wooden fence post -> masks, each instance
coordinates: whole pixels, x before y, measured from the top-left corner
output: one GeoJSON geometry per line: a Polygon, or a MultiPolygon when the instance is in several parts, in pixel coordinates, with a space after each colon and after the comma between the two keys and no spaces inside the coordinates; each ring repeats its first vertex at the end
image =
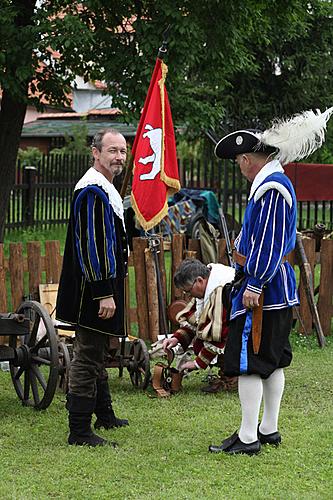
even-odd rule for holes
{"type": "Polygon", "coordinates": [[[333,239],[323,239],[321,242],[320,261],[321,265],[318,306],[318,311],[324,335],[331,335],[331,322],[333,314],[332,298],[333,294],[333,239]]]}
{"type": "Polygon", "coordinates": [[[19,306],[23,302],[24,293],[24,264],[22,250],[22,243],[10,243],[9,248],[9,267],[11,287],[12,309],[14,312],[19,306]]]}
{"type": "MultiPolygon", "coordinates": [[[[7,301],[6,280],[6,275],[4,255],[4,250],[2,242],[0,245],[0,312],[6,313],[7,311],[7,301]]],[[[6,336],[0,336],[0,345],[3,345],[8,343],[8,337],[6,336]]]]}
{"type": "Polygon", "coordinates": [[[56,240],[51,241],[45,241],[45,257],[46,279],[46,283],[59,283],[61,268],[60,241],[56,240]]]}
{"type": "Polygon", "coordinates": [[[147,295],[146,274],[145,259],[144,252],[147,247],[147,239],[143,238],[133,238],[133,259],[135,278],[136,300],[137,306],[138,334],[139,338],[145,340],[149,340],[149,329],[148,312],[147,295]]]}
{"type": "Polygon", "coordinates": [[[196,257],[198,260],[202,260],[201,250],[200,241],[199,239],[189,239],[188,242],[188,250],[196,252],[196,257]]]}
{"type": "Polygon", "coordinates": [[[156,275],[154,258],[150,249],[146,248],[144,252],[146,268],[146,275],[148,307],[149,331],[149,335],[152,342],[156,342],[160,331],[159,326],[159,308],[157,286],[157,280],[156,275]]]}
{"type": "Polygon", "coordinates": [[[0,312],[7,312],[7,300],[6,281],[6,272],[5,268],[4,249],[2,242],[0,245],[0,312]]]}
{"type": "Polygon", "coordinates": [[[196,251],[192,250],[186,250],[188,249],[184,250],[184,259],[197,259],[197,255],[196,251]]]}
{"type": "Polygon", "coordinates": [[[172,239],[172,244],[171,248],[172,252],[172,262],[171,266],[172,272],[171,298],[171,302],[175,300],[175,299],[179,299],[183,297],[182,292],[174,286],[173,279],[176,270],[180,264],[183,259],[183,256],[185,237],[183,234],[173,234],[172,239]]]}
{"type": "Polygon", "coordinates": [[[27,243],[27,259],[29,278],[29,292],[33,300],[39,300],[39,285],[41,284],[42,280],[41,252],[41,247],[40,242],[32,241],[27,243]]]}
{"type": "MultiPolygon", "coordinates": [[[[300,288],[299,292],[300,300],[300,315],[302,319],[305,330],[305,332],[302,325],[300,325],[300,332],[304,334],[312,332],[313,326],[313,321],[311,312],[309,307],[306,293],[305,288],[306,285],[303,280],[301,275],[300,282],[300,288]]],[[[315,249],[315,240],[311,238],[303,238],[302,240],[305,252],[309,263],[311,267],[312,275],[314,278],[314,267],[316,258],[315,249]]],[[[314,282],[310,285],[314,286],[314,282]]]]}

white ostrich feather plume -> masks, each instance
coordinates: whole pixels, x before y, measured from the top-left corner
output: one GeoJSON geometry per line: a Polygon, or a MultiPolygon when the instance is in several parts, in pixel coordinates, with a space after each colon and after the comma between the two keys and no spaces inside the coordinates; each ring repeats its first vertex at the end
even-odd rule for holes
{"type": "Polygon", "coordinates": [[[278,151],[275,157],[283,164],[303,159],[322,146],[325,139],[326,124],[333,112],[333,107],[331,107],[322,113],[318,110],[314,111],[310,110],[293,116],[289,119],[276,121],[271,128],[263,132],[261,136],[261,142],[266,145],[276,147],[278,151]]]}

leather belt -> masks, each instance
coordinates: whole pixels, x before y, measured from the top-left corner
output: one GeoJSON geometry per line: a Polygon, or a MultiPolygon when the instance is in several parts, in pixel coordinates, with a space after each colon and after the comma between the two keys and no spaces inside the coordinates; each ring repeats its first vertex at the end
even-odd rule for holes
{"type": "MultiPolygon", "coordinates": [[[[246,259],[247,257],[238,252],[236,249],[233,249],[232,251],[232,255],[234,262],[235,262],[241,266],[244,267],[246,263],[246,259]]],[[[287,256],[284,256],[282,259],[282,263],[286,262],[287,260],[287,256]]]]}
{"type": "MultiPolygon", "coordinates": [[[[262,291],[259,298],[259,306],[252,309],[252,340],[253,350],[254,354],[258,354],[260,348],[262,329],[263,306],[264,298],[264,291],[262,291]]],[[[242,255],[235,249],[233,249],[232,254],[233,260],[238,264],[243,267],[245,266],[246,262],[246,256],[242,255]]],[[[288,257],[284,256],[282,259],[282,263],[286,261],[288,257]]]]}

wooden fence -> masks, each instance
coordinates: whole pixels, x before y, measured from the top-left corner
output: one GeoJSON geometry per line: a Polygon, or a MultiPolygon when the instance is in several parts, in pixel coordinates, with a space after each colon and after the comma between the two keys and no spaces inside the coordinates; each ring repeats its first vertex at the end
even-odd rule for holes
{"type": "MultiPolygon", "coordinates": [[[[10,243],[9,248],[9,256],[5,258],[3,245],[0,243],[0,312],[15,311],[27,295],[35,300],[39,300],[39,284],[44,283],[58,283],[60,275],[62,259],[59,241],[46,241],[45,246],[45,255],[42,255],[40,242],[28,242],[24,253],[22,243],[10,243]]],[[[135,238],[133,242],[133,251],[130,258],[130,271],[126,286],[128,292],[135,287],[136,305],[130,304],[129,293],[127,303],[127,315],[128,333],[133,333],[134,325],[139,337],[145,340],[155,341],[161,330],[159,317],[156,275],[154,271],[154,261],[146,239],[142,238],[135,238]]],[[[333,239],[322,239],[320,252],[316,252],[315,239],[309,238],[304,238],[303,243],[313,274],[316,266],[320,264],[320,278],[318,288],[318,311],[325,336],[331,334],[331,321],[333,314],[332,298],[333,294],[333,239]]],[[[176,234],[168,247],[160,246],[160,251],[158,255],[165,308],[173,301],[182,297],[181,292],[171,285],[166,291],[173,280],[167,278],[165,258],[168,252],[172,261],[170,266],[172,275],[184,257],[201,257],[199,240],[189,240],[186,248],[184,235],[176,234]]],[[[298,324],[298,332],[307,334],[312,333],[313,323],[302,280],[299,284],[300,302],[299,312],[302,319],[302,324],[298,324]]],[[[218,261],[226,264],[225,245],[225,240],[218,240],[218,261]]],[[[287,258],[293,265],[294,261],[294,252],[287,258]]]]}

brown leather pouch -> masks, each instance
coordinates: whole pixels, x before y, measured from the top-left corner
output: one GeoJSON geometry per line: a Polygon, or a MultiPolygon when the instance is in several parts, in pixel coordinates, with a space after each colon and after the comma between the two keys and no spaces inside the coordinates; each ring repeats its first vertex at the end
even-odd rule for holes
{"type": "Polygon", "coordinates": [[[179,392],[181,389],[183,374],[176,369],[171,366],[174,356],[173,350],[172,352],[171,350],[169,355],[168,353],[168,363],[157,363],[154,367],[152,381],[152,385],[154,389],[157,393],[158,397],[168,397],[172,394],[179,392]]]}

